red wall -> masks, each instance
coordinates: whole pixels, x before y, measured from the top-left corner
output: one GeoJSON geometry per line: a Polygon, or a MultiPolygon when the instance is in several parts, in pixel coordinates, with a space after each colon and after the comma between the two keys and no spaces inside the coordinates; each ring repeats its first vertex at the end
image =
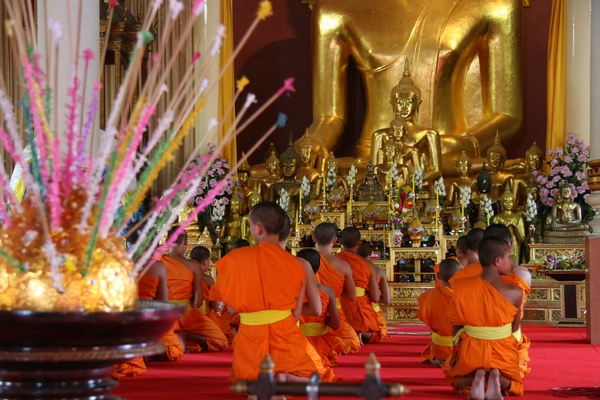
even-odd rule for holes
{"type": "MultiPolygon", "coordinates": [[[[259,163],[269,141],[273,142],[281,153],[287,145],[290,131],[295,139],[301,136],[312,119],[310,48],[310,13],[307,5],[300,4],[300,0],[272,0],[274,15],[261,23],[235,61],[236,80],[244,74],[251,80],[247,90],[256,94],[259,104],[271,97],[287,77],[294,77],[296,93],[279,99],[238,137],[238,152],[248,149],[258,137],[272,126],[280,112],[287,114],[288,120],[286,128],[276,130],[258,152],[250,158],[250,164],[259,163]]],[[[525,152],[535,140],[541,148],[545,148],[546,108],[546,74],[547,42],[552,1],[530,1],[531,6],[523,9],[524,24],[523,65],[524,87],[524,121],[522,129],[526,139],[505,143],[509,158],[524,157],[525,152]]],[[[356,108],[348,125],[344,143],[335,153],[338,157],[351,155],[356,139],[359,135],[362,124],[364,105],[364,96],[358,72],[350,73],[349,104],[356,104],[356,108]]],[[[258,5],[258,0],[233,0],[234,39],[237,44],[254,19],[258,5]]]]}

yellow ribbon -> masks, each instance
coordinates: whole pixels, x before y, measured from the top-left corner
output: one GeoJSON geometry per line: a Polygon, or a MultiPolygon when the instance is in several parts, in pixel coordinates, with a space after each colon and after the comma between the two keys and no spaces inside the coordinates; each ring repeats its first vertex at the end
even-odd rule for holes
{"type": "Polygon", "coordinates": [[[372,305],[375,312],[379,312],[381,309],[379,303],[373,303],[372,301],[372,305]]]}
{"type": "Polygon", "coordinates": [[[240,317],[240,323],[247,325],[264,325],[274,323],[282,320],[292,315],[291,310],[262,310],[264,311],[251,312],[239,313],[240,317]]]}
{"type": "Polygon", "coordinates": [[[323,335],[327,333],[327,328],[324,322],[311,322],[309,323],[302,323],[298,326],[304,334],[304,335],[308,337],[319,336],[323,335]]]}
{"type": "Polygon", "coordinates": [[[342,308],[341,306],[341,302],[340,298],[336,298],[335,301],[336,299],[336,307],[337,309],[341,309],[342,308]]]}
{"type": "Polygon", "coordinates": [[[367,291],[363,288],[357,287],[355,287],[356,292],[356,296],[358,297],[360,296],[364,296],[366,292],[367,291]]]}
{"type": "Polygon", "coordinates": [[[186,311],[186,312],[190,310],[192,307],[191,300],[189,299],[184,299],[180,300],[169,300],[169,302],[177,304],[182,304],[187,306],[186,311]]]}
{"type": "Polygon", "coordinates": [[[199,310],[199,311],[206,315],[210,310],[210,304],[209,300],[204,300],[201,306],[196,308],[199,310]]]}
{"type": "Polygon", "coordinates": [[[460,336],[463,332],[470,336],[474,338],[485,340],[497,340],[504,339],[511,336],[512,332],[512,323],[505,324],[507,325],[496,327],[482,327],[465,325],[462,329],[461,328],[453,338],[453,343],[456,344],[458,343],[460,336]]]}
{"type": "Polygon", "coordinates": [[[431,332],[431,339],[433,343],[437,345],[442,346],[452,347],[453,345],[453,340],[452,336],[443,336],[438,334],[434,332],[431,332]]]}
{"type": "Polygon", "coordinates": [[[522,341],[522,336],[521,327],[519,327],[517,331],[513,332],[512,334],[519,343],[522,341]]]}

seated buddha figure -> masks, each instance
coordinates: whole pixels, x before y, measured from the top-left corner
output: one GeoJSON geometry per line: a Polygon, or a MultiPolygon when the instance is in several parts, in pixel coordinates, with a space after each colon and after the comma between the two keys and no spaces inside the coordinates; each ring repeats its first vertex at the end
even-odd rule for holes
{"type": "Polygon", "coordinates": [[[405,186],[408,175],[410,174],[408,166],[399,162],[397,156],[399,152],[398,146],[394,140],[390,137],[383,145],[383,149],[384,157],[382,162],[376,166],[376,172],[383,189],[387,193],[390,189],[390,179],[389,174],[393,167],[394,162],[395,163],[398,171],[399,179],[398,185],[405,186]]]}
{"type": "Polygon", "coordinates": [[[269,175],[267,168],[267,161],[270,157],[274,155],[279,160],[279,153],[273,142],[270,142],[265,152],[262,156],[262,163],[257,164],[250,167],[250,176],[253,180],[256,179],[260,179],[265,177],[269,175]]]}
{"type": "Polygon", "coordinates": [[[470,177],[471,167],[471,159],[467,155],[465,151],[463,151],[456,161],[456,167],[460,176],[449,186],[447,199],[449,200],[449,203],[455,206],[460,206],[460,196],[461,188],[469,187],[473,190],[475,184],[474,179],[470,177]]]}
{"type": "Polygon", "coordinates": [[[287,149],[280,155],[281,168],[281,172],[283,176],[283,180],[271,184],[268,191],[268,200],[274,202],[279,199],[282,189],[285,189],[289,196],[288,215],[294,216],[299,206],[298,199],[301,183],[296,180],[296,175],[300,166],[300,154],[295,150],[291,141],[290,142],[287,149]]]}
{"type": "Polygon", "coordinates": [[[260,188],[260,192],[264,200],[268,200],[268,194],[270,186],[274,183],[282,180],[281,169],[281,163],[279,157],[273,154],[272,153],[266,161],[265,168],[266,166],[267,175],[259,179],[250,179],[255,185],[258,184],[260,188]]]}
{"type": "Polygon", "coordinates": [[[497,133],[494,143],[487,151],[486,163],[488,172],[491,177],[491,190],[489,195],[493,203],[498,202],[506,187],[512,188],[514,175],[504,172],[504,164],[506,160],[506,150],[502,145],[497,133]]]}
{"type": "Polygon", "coordinates": [[[381,201],[385,200],[384,192],[381,185],[375,172],[375,167],[372,162],[369,162],[367,169],[367,173],[364,178],[363,182],[357,187],[358,201],[381,201]]]}
{"type": "Polygon", "coordinates": [[[493,217],[493,222],[505,225],[510,231],[513,245],[510,250],[511,261],[519,266],[520,262],[521,247],[525,241],[526,238],[525,223],[522,213],[514,212],[515,202],[515,198],[511,191],[507,188],[501,198],[501,202],[502,212],[493,217]]]}
{"type": "Polygon", "coordinates": [[[241,238],[247,240],[251,245],[255,244],[253,237],[250,233],[249,214],[250,211],[254,206],[262,201],[262,199],[257,186],[256,185],[254,191],[250,195],[248,199],[248,214],[242,216],[241,223],[241,238]]]}
{"type": "Polygon", "coordinates": [[[329,153],[320,147],[314,145],[306,133],[294,145],[296,151],[300,154],[301,164],[296,179],[301,182],[305,175],[311,184],[315,183],[323,169],[326,162],[327,157],[329,153]]]}
{"type": "Polygon", "coordinates": [[[550,214],[547,218],[544,230],[544,243],[580,243],[585,241],[585,236],[590,233],[590,228],[588,224],[583,222],[582,207],[571,199],[572,189],[571,185],[563,182],[558,193],[559,198],[552,207],[550,214]]]}
{"type": "Polygon", "coordinates": [[[220,232],[220,241],[223,245],[224,254],[226,254],[233,249],[233,243],[242,237],[242,217],[241,213],[243,204],[241,199],[235,190],[230,201],[229,206],[230,215],[226,217],[222,228],[220,232]]]}
{"type": "Polygon", "coordinates": [[[512,191],[515,197],[517,205],[523,205],[527,198],[527,191],[529,186],[534,185],[535,187],[535,173],[541,169],[544,156],[544,152],[537,145],[535,141],[534,141],[531,147],[525,152],[525,173],[515,176],[512,191]]]}
{"type": "Polygon", "coordinates": [[[347,181],[344,177],[339,174],[339,165],[337,160],[333,152],[330,152],[325,161],[325,172],[319,178],[314,186],[311,186],[311,199],[321,199],[323,194],[322,195],[323,185],[323,179],[327,179],[327,174],[328,176],[330,170],[333,170],[336,176],[336,188],[342,188],[346,196],[350,193],[347,181]]]}

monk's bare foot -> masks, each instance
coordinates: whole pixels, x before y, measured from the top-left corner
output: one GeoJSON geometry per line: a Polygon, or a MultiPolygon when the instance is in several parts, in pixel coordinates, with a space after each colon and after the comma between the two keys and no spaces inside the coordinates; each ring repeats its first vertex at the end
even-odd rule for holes
{"type": "Polygon", "coordinates": [[[500,377],[500,373],[498,369],[491,369],[488,377],[487,384],[487,388],[485,392],[485,400],[502,400],[503,398],[501,391],[500,377]]]}
{"type": "Polygon", "coordinates": [[[472,383],[468,398],[470,400],[485,400],[485,385],[486,371],[483,369],[477,369],[472,383]]]}

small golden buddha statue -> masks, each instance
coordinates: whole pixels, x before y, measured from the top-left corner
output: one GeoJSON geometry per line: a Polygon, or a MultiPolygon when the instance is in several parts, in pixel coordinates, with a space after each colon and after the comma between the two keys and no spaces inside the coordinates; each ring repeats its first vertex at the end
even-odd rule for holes
{"type": "Polygon", "coordinates": [[[511,260],[518,266],[520,263],[521,247],[526,239],[525,221],[521,213],[514,212],[515,202],[514,196],[508,187],[506,189],[500,200],[501,202],[502,212],[493,217],[493,222],[505,225],[511,231],[511,239],[513,244],[510,251],[511,260]]]}
{"type": "Polygon", "coordinates": [[[534,141],[531,147],[525,152],[525,173],[515,177],[512,188],[513,195],[515,196],[516,201],[516,205],[524,205],[527,198],[527,188],[531,185],[535,185],[535,173],[541,169],[544,156],[544,152],[538,147],[536,142],[534,141]]]}
{"type": "MultiPolygon", "coordinates": [[[[407,183],[407,178],[410,174],[408,166],[398,162],[399,149],[395,141],[391,138],[384,143],[383,152],[384,155],[383,162],[376,166],[376,172],[380,182],[382,183],[383,190],[387,193],[390,189],[390,182],[389,173],[393,168],[394,162],[398,171],[398,182],[395,184],[402,186],[407,183]]],[[[401,157],[399,159],[403,161],[401,157]]]]}
{"type": "Polygon", "coordinates": [[[238,169],[237,178],[238,186],[237,190],[243,201],[243,210],[247,210],[247,205],[248,199],[250,195],[254,189],[250,187],[250,183],[249,179],[250,175],[250,171],[243,169],[238,169]]]}
{"type": "Polygon", "coordinates": [[[588,224],[583,222],[583,217],[581,205],[571,200],[572,188],[569,183],[565,183],[560,187],[559,194],[559,198],[552,207],[550,214],[547,219],[544,230],[544,243],[584,243],[586,235],[590,234],[590,228],[588,224]]]}
{"type": "MultiPolygon", "coordinates": [[[[185,229],[187,234],[188,244],[197,244],[199,239],[201,235],[200,228],[198,222],[198,218],[195,218],[185,229]]],[[[188,218],[195,208],[196,207],[192,204],[188,204],[190,203],[184,205],[178,216],[179,224],[183,224],[188,218]]]]}
{"type": "Polygon", "coordinates": [[[281,163],[279,157],[272,154],[266,161],[265,167],[268,174],[262,178],[258,179],[253,179],[252,182],[260,184],[260,192],[264,200],[268,200],[268,195],[270,186],[274,183],[282,181],[281,168],[281,163]]]}
{"type": "Polygon", "coordinates": [[[335,188],[340,188],[344,191],[345,195],[349,195],[349,189],[348,184],[346,179],[339,174],[339,165],[335,156],[332,151],[327,157],[325,161],[325,173],[320,176],[315,185],[311,187],[311,198],[318,199],[322,197],[323,183],[323,179],[326,180],[330,170],[334,171],[336,178],[336,183],[335,188]]]}
{"type": "Polygon", "coordinates": [[[295,215],[299,205],[299,199],[298,195],[302,184],[296,180],[296,175],[300,166],[300,154],[295,150],[291,141],[290,142],[287,149],[280,155],[281,169],[283,180],[274,183],[269,187],[268,196],[268,200],[274,202],[279,199],[282,189],[285,189],[289,196],[288,215],[295,215]]]}
{"type": "Polygon", "coordinates": [[[267,160],[272,156],[279,159],[279,153],[276,148],[274,144],[270,142],[264,154],[263,152],[262,158],[263,162],[250,167],[251,177],[253,179],[260,179],[264,178],[269,175],[267,166],[268,162],[267,160]]]}
{"type": "Polygon", "coordinates": [[[223,246],[224,254],[226,254],[233,249],[233,245],[235,241],[242,237],[242,218],[241,214],[243,202],[235,190],[230,201],[229,206],[230,215],[226,217],[219,235],[219,241],[223,246]]]}
{"type": "Polygon", "coordinates": [[[514,175],[503,172],[504,164],[506,160],[506,150],[502,145],[500,141],[499,134],[497,134],[493,145],[488,149],[486,161],[488,171],[491,178],[491,189],[489,196],[492,200],[492,202],[497,202],[507,186],[511,188],[513,183],[514,175]]]}
{"type": "Polygon", "coordinates": [[[293,145],[300,155],[301,164],[296,179],[301,182],[305,175],[311,184],[315,183],[322,172],[325,161],[329,153],[323,149],[315,147],[306,133],[293,145]]]}
{"type": "Polygon", "coordinates": [[[369,162],[364,180],[357,188],[358,198],[359,201],[369,201],[372,199],[375,201],[381,201],[385,200],[384,192],[380,183],[379,182],[377,174],[375,172],[375,168],[372,162],[369,162]]]}
{"type": "Polygon", "coordinates": [[[207,248],[211,249],[213,245],[212,237],[211,239],[210,233],[207,226],[205,226],[203,231],[197,243],[197,244],[207,248]]]}
{"type": "MultiPolygon", "coordinates": [[[[255,244],[254,240],[251,234],[250,235],[249,215],[247,214],[242,216],[241,221],[241,238],[247,240],[251,245],[255,244]]],[[[262,200],[258,187],[258,182],[255,186],[254,191],[250,195],[248,199],[248,212],[257,204],[261,202],[262,200]]]]}
{"type": "Polygon", "coordinates": [[[310,222],[311,223],[312,223],[320,217],[320,207],[319,203],[315,200],[310,200],[304,207],[304,212],[310,222]]]}
{"type": "Polygon", "coordinates": [[[471,160],[467,155],[464,150],[460,155],[456,161],[456,167],[460,176],[450,185],[448,192],[448,199],[450,203],[455,206],[460,206],[460,189],[466,187],[473,189],[475,185],[474,179],[470,177],[471,165],[472,165],[471,160]]]}

